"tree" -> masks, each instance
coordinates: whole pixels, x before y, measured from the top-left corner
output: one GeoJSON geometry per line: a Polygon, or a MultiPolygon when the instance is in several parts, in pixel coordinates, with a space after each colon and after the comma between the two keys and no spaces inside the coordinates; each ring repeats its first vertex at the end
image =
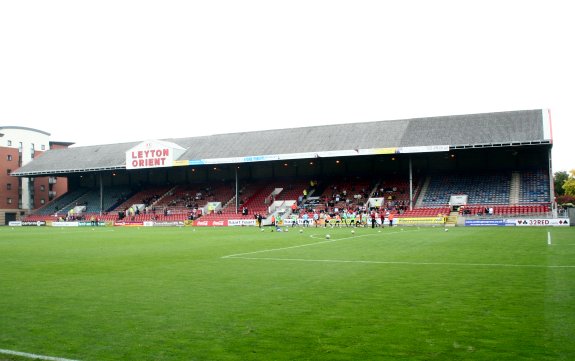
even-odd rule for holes
{"type": "Polygon", "coordinates": [[[558,205],[565,207],[573,207],[573,204],[575,204],[575,196],[563,195],[562,196],[558,196],[556,200],[558,205]]]}
{"type": "Polygon", "coordinates": [[[569,176],[568,172],[566,171],[559,171],[561,172],[556,172],[554,175],[554,188],[556,195],[557,196],[561,196],[565,194],[565,190],[563,188],[563,184],[568,180],[569,176]]]}
{"type": "Polygon", "coordinates": [[[562,187],[565,192],[566,195],[575,196],[575,169],[574,169],[570,171],[571,175],[569,177],[564,183],[562,187]]]}

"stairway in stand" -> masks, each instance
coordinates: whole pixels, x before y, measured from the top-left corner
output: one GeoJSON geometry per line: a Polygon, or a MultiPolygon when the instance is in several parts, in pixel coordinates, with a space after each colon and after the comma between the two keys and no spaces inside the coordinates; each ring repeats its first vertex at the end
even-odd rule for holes
{"type": "Polygon", "coordinates": [[[445,227],[455,227],[455,226],[457,223],[458,215],[459,215],[457,211],[453,211],[451,212],[450,212],[449,216],[446,217],[445,227]]]}

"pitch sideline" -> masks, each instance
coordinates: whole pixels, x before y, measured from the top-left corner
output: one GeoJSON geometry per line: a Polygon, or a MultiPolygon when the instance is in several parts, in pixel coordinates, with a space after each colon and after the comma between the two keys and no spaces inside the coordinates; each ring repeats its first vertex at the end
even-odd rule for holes
{"type": "Polygon", "coordinates": [[[548,268],[552,269],[557,268],[575,268],[575,265],[545,265],[523,264],[496,264],[468,263],[431,262],[420,262],[398,261],[378,261],[356,260],[342,260],[320,259],[309,259],[287,258],[256,257],[239,257],[232,257],[237,259],[256,260],[280,261],[303,262],[334,263],[348,263],[371,264],[407,265],[438,266],[449,266],[472,267],[503,267],[526,268],[548,268]]]}
{"type": "Polygon", "coordinates": [[[43,360],[50,361],[78,361],[80,360],[75,360],[64,358],[48,356],[34,354],[10,350],[2,349],[0,349],[0,354],[8,355],[17,356],[33,359],[43,360]]]}

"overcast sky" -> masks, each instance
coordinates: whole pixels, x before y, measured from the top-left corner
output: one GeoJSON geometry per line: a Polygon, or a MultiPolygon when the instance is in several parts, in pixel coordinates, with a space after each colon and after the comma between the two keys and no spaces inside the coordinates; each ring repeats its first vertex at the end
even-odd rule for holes
{"type": "Polygon", "coordinates": [[[53,140],[88,145],[317,125],[546,108],[552,109],[554,171],[574,169],[575,89],[574,20],[570,1],[536,1],[408,1],[250,1],[132,1],[118,0],[78,1],[0,1],[0,125],[26,126],[51,133],[53,140]]]}

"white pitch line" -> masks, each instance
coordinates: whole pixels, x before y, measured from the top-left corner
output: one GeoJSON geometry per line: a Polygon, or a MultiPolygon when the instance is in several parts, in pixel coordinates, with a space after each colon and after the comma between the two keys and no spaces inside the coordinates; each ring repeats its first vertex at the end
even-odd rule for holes
{"type": "Polygon", "coordinates": [[[470,263],[460,263],[438,262],[419,262],[397,261],[378,261],[356,260],[341,260],[319,259],[276,258],[264,257],[242,257],[236,256],[235,259],[258,260],[281,261],[304,262],[337,263],[349,263],[372,264],[410,265],[452,266],[473,267],[510,267],[541,268],[575,268],[575,265],[543,265],[521,264],[492,264],[470,263]]]}
{"type": "MultiPolygon", "coordinates": [[[[250,255],[255,254],[261,253],[278,251],[298,248],[335,242],[343,240],[371,236],[376,234],[365,234],[363,235],[359,235],[341,238],[329,240],[318,242],[304,244],[300,245],[285,247],[261,250],[257,251],[242,253],[235,254],[223,256],[220,258],[241,258],[240,256],[250,255]]],[[[311,238],[317,238],[316,235],[310,235],[311,238]]],[[[394,234],[400,232],[385,233],[388,234],[394,234]]]]}
{"type": "Polygon", "coordinates": [[[2,349],[0,349],[0,354],[19,356],[27,358],[43,360],[52,361],[79,361],[77,360],[68,359],[64,358],[47,356],[28,353],[21,352],[17,351],[2,349]]]}
{"type": "MultiPolygon", "coordinates": [[[[324,241],[311,243],[300,245],[286,247],[270,249],[266,249],[257,251],[242,253],[229,255],[221,257],[222,258],[239,258],[239,256],[255,254],[269,252],[284,250],[293,249],[310,246],[328,243],[336,242],[344,239],[348,239],[352,237],[346,237],[348,238],[344,238],[324,241]]],[[[362,237],[367,236],[369,235],[363,235],[359,236],[355,236],[358,237],[362,237]]],[[[313,238],[315,237],[311,236],[309,236],[313,238]]]]}

